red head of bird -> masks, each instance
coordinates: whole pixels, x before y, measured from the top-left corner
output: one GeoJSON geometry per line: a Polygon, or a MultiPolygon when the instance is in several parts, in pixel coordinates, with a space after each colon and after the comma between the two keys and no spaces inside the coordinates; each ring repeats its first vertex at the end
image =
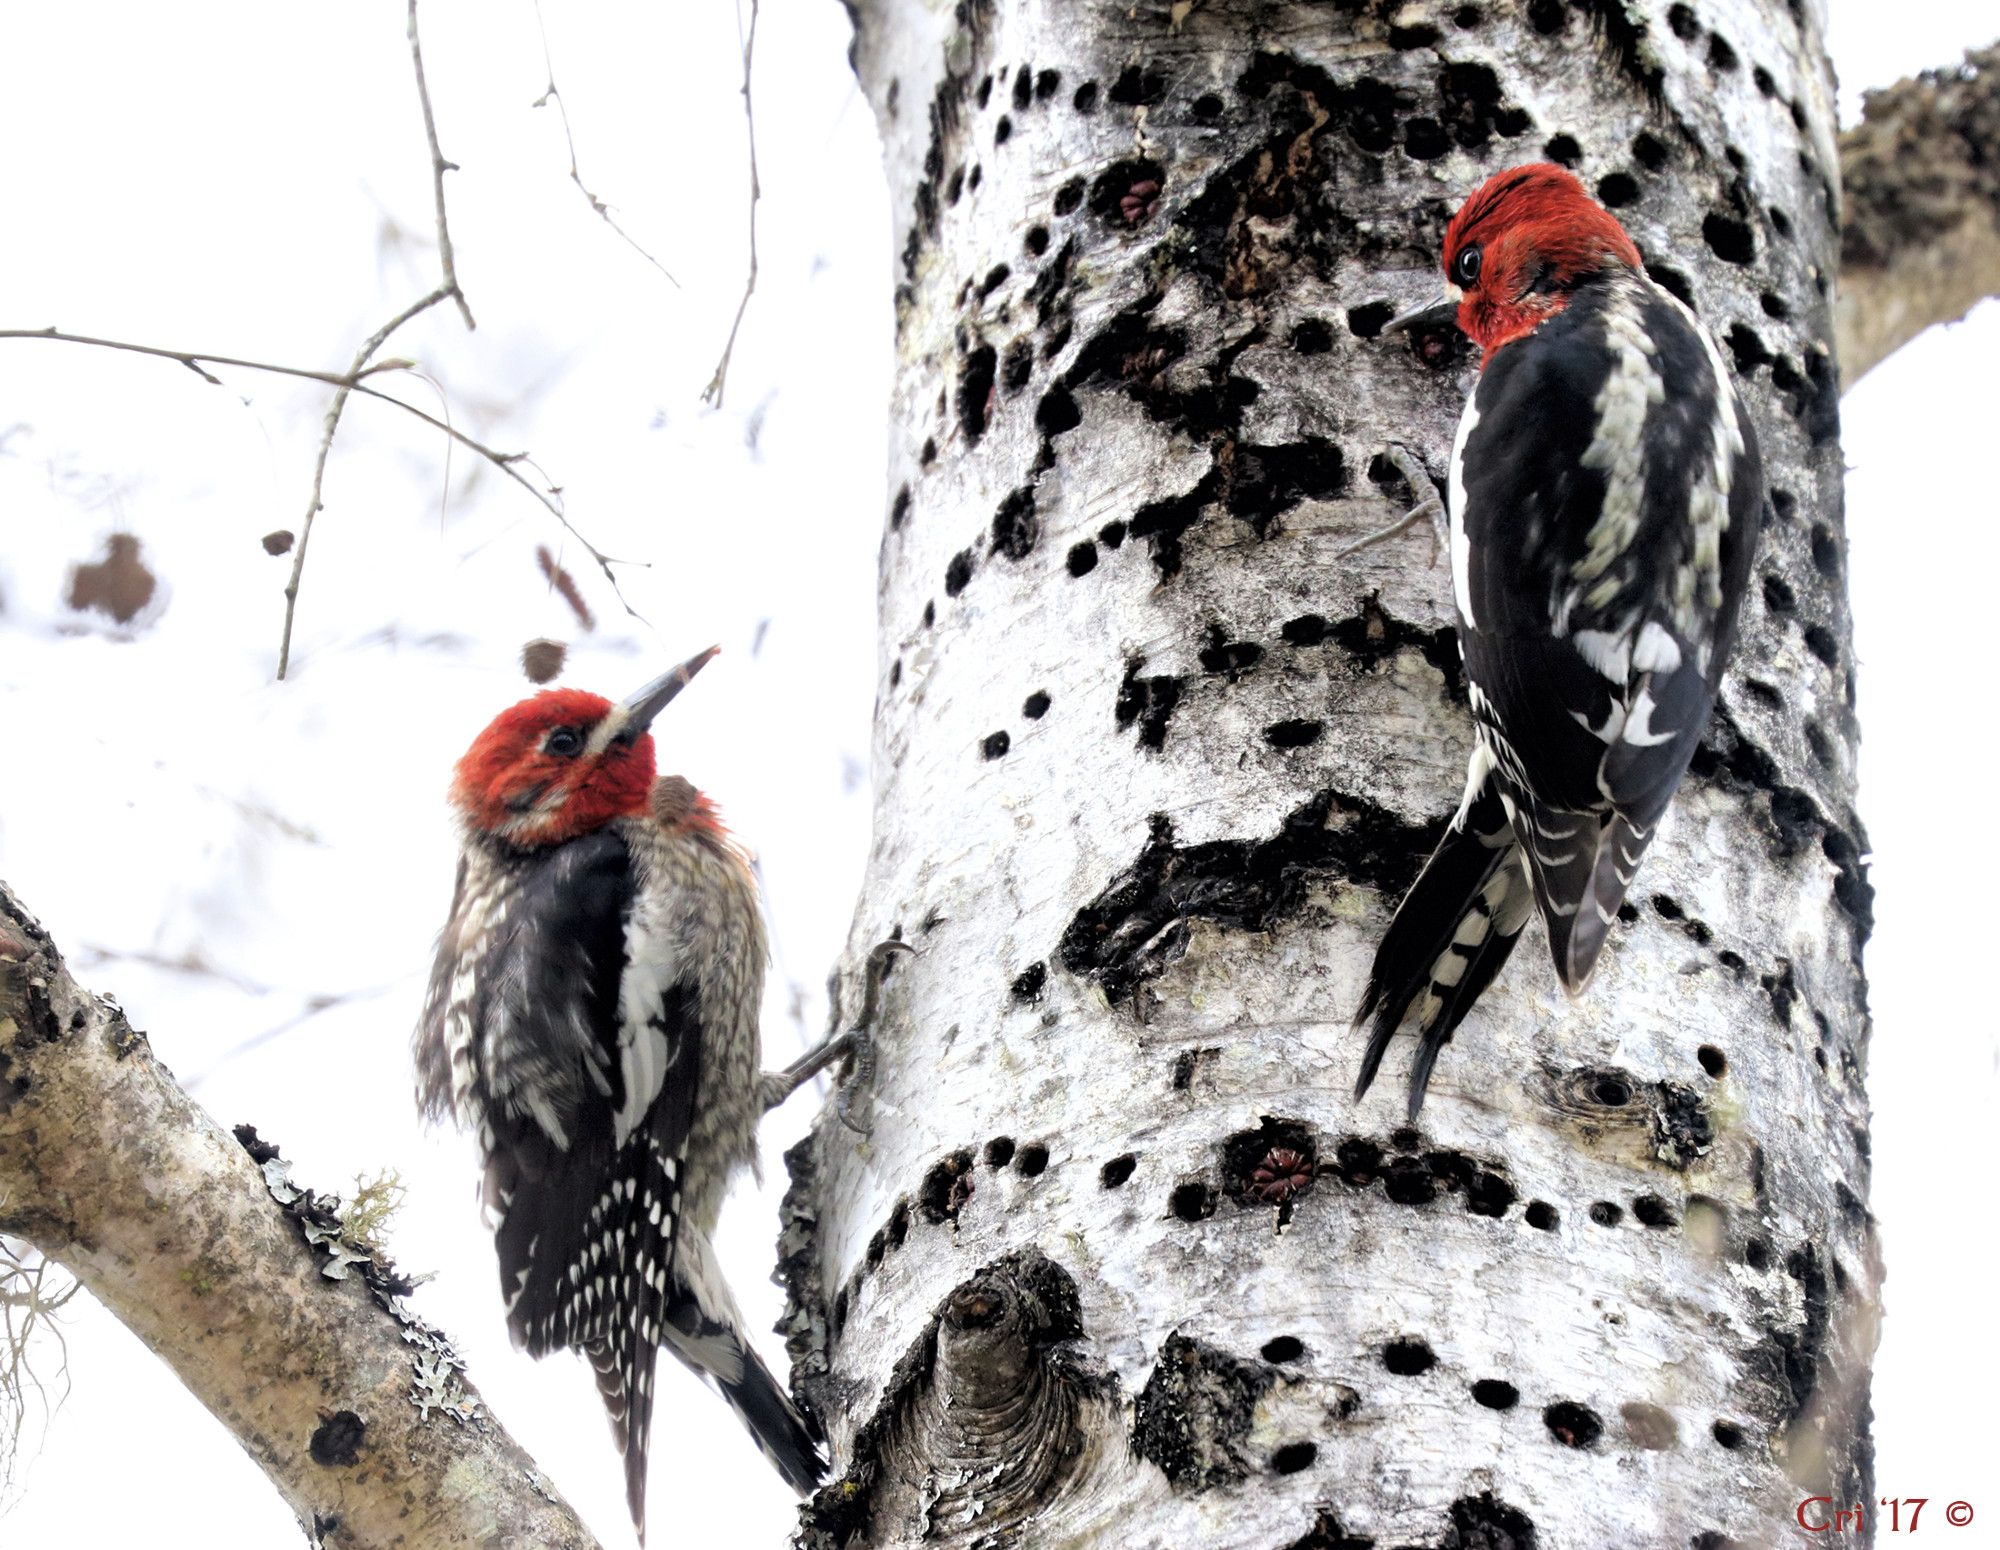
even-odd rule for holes
{"type": "Polygon", "coordinates": [[[1445,298],[1393,320],[1390,328],[1420,322],[1453,322],[1487,354],[1528,333],[1561,310],[1577,281],[1610,268],[1643,269],[1638,250],[1617,220],[1586,192],[1573,174],[1551,163],[1532,163],[1497,173],[1475,190],[1450,221],[1444,243],[1445,298]]]}
{"type": "Polygon", "coordinates": [[[482,731],[456,766],[450,797],[468,827],[524,849],[557,845],[594,831],[614,819],[646,813],[656,771],[651,722],[720,648],[711,647],[652,682],[621,703],[577,689],[548,689],[503,711],[482,731]]]}

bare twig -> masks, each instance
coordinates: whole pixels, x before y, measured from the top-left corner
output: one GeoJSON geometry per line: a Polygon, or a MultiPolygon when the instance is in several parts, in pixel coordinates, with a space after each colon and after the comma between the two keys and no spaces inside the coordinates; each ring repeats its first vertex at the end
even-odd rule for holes
{"type": "Polygon", "coordinates": [[[0,329],[0,339],[45,340],[113,350],[173,361],[213,384],[223,385],[207,367],[235,368],[317,382],[388,404],[410,415],[501,471],[535,498],[584,549],[609,582],[629,617],[644,620],[622,596],[612,566],[644,566],[647,562],[617,559],[596,548],[569,520],[560,502],[560,489],[540,485],[521,474],[521,467],[535,467],[527,453],[506,453],[487,446],[434,414],[371,385],[367,379],[383,373],[408,371],[413,363],[398,359],[376,362],[341,373],[197,351],[187,351],[66,332],[52,327],[40,329],[0,329]]]}
{"type": "Polygon", "coordinates": [[[702,400],[718,410],[723,403],[727,373],[740,327],[755,289],[758,276],[757,210],[761,192],[758,173],[752,87],[752,72],[755,40],[759,14],[759,0],[750,0],[748,28],[742,32],[742,95],[745,115],[750,179],[748,265],[745,286],[728,337],[712,378],[702,394],[702,400]]]}
{"type": "MultiPolygon", "coordinates": [[[[356,354],[349,375],[358,377],[392,334],[420,314],[448,298],[455,301],[468,331],[477,325],[457,279],[445,204],[444,173],[456,167],[442,156],[421,53],[416,0],[408,0],[407,33],[431,163],[441,279],[439,286],[397,314],[366,340],[356,354]]],[[[281,680],[287,677],[298,595],[314,522],[323,505],[322,492],[327,462],[351,389],[344,386],[337,389],[324,418],[306,511],[297,534],[292,563],[284,591],[285,607],[276,677],[281,680]]]]}
{"type": "MultiPolygon", "coordinates": [[[[337,389],[327,409],[316,453],[310,492],[305,514],[296,535],[292,564],[284,591],[285,607],[276,677],[282,681],[287,676],[298,592],[314,521],[323,505],[322,494],[325,471],[337,430],[352,388],[343,385],[337,389]]],[[[455,286],[441,286],[405,309],[366,340],[355,356],[349,375],[359,378],[375,353],[396,330],[422,312],[457,293],[455,286]]],[[[442,207],[440,203],[440,223],[442,227],[442,207]]]]}
{"type": "MultiPolygon", "coordinates": [[[[456,276],[454,252],[446,216],[444,176],[447,171],[459,170],[456,164],[446,160],[441,151],[422,56],[418,26],[418,0],[409,0],[407,14],[407,34],[432,166],[435,215],[442,282],[439,291],[455,300],[468,332],[476,329],[476,323],[456,276]]],[[[400,319],[390,325],[383,338],[405,319],[400,319]]],[[[419,303],[417,310],[430,303],[419,303]]]]}
{"type": "Polygon", "coordinates": [[[54,1315],[74,1296],[78,1286],[27,1244],[0,1236],[0,1496],[13,1484],[21,1440],[26,1430],[30,1394],[39,1399],[45,1422],[69,1392],[67,1349],[54,1315]],[[40,1360],[44,1338],[53,1341],[55,1361],[50,1372],[40,1360]],[[61,1392],[51,1399],[50,1384],[59,1385],[61,1392]]]}
{"type": "Polygon", "coordinates": [[[681,288],[678,280],[657,257],[641,244],[615,219],[608,204],[587,185],[580,175],[576,144],[564,101],[554,77],[552,57],[541,7],[538,0],[535,9],[544,56],[547,79],[546,92],[531,105],[537,109],[552,102],[557,106],[570,158],[569,175],[593,211],[628,245],[677,289],[681,288]]]}

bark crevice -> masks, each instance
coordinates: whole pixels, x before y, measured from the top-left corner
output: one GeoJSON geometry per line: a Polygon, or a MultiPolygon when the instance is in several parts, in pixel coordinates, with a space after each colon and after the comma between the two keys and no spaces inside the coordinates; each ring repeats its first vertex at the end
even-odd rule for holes
{"type": "Polygon", "coordinates": [[[808,1550],[832,1550],[862,1538],[994,1546],[1016,1543],[1028,1524],[1045,1533],[1090,1495],[1089,1476],[1120,1464],[1107,1440],[1123,1433],[1117,1381],[1076,1350],[1084,1333],[1076,1285],[1070,1274],[1035,1250],[1025,1250],[984,1267],[951,1291],[895,1366],[875,1413],[856,1433],[847,1470],[804,1509],[801,1543],[808,1550]]]}

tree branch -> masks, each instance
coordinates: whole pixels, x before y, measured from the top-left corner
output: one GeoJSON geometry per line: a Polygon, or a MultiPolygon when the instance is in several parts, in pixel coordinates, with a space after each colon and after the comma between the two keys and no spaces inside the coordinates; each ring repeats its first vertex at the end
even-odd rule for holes
{"type": "Polygon", "coordinates": [[[536,1545],[591,1550],[596,1541],[459,1375],[449,1345],[402,1304],[409,1283],[346,1237],[328,1202],[290,1183],[273,1150],[245,1131],[241,1145],[187,1096],[114,1005],[75,984],[45,931],[0,883],[0,1230],[23,1238],[64,1267],[170,1366],[197,1399],[231,1430],[312,1532],[351,1547],[536,1545]]]}
{"type": "MultiPolygon", "coordinates": [[[[468,332],[476,329],[476,323],[456,276],[454,251],[446,215],[444,176],[447,171],[458,170],[457,165],[446,160],[441,151],[423,61],[418,26],[418,0],[408,0],[406,29],[431,162],[436,225],[442,281],[440,291],[455,300],[468,332]]],[[[401,323],[391,323],[383,337],[401,323]]],[[[413,316],[425,303],[421,303],[408,315],[413,316]]]]}
{"type": "Polygon", "coordinates": [[[761,193],[757,163],[752,81],[754,50],[759,15],[758,0],[750,0],[748,26],[743,35],[741,93],[744,105],[749,164],[748,263],[746,282],[726,343],[713,375],[702,395],[703,401],[718,409],[722,407],[728,370],[739,330],[756,285],[758,276],[757,211],[761,193]]]}
{"type": "Polygon", "coordinates": [[[531,105],[537,109],[553,102],[557,107],[570,159],[569,176],[595,214],[619,237],[679,291],[680,283],[664,264],[625,229],[612,214],[610,206],[591,189],[581,176],[575,140],[564,100],[555,80],[552,57],[541,7],[536,3],[536,16],[544,57],[547,79],[546,92],[531,105]]]}
{"type": "MultiPolygon", "coordinates": [[[[648,562],[615,558],[602,552],[567,518],[558,489],[537,484],[521,472],[522,465],[533,466],[527,453],[503,453],[459,430],[448,421],[369,384],[368,379],[386,372],[409,370],[411,363],[400,359],[358,365],[343,373],[196,351],[190,351],[70,333],[51,327],[39,329],[0,329],[0,340],[45,340],[131,353],[176,362],[211,384],[223,385],[208,367],[241,369],[323,383],[400,409],[487,462],[534,497],[585,550],[603,574],[628,615],[644,622],[620,590],[612,566],[645,566],[648,562]]],[[[445,293],[433,293],[422,305],[434,305],[445,293]]],[[[384,341],[395,324],[375,336],[384,341]]],[[[401,316],[400,322],[414,315],[414,309],[401,316]]]]}
{"type": "Polygon", "coordinates": [[[1959,66],[1925,73],[1865,97],[1863,121],[1840,137],[1845,211],[1836,322],[1838,357],[1847,387],[1930,325],[1958,320],[1982,299],[2000,293],[2000,44],[1969,52],[1959,66]]]}
{"type": "MultiPolygon", "coordinates": [[[[408,0],[407,35],[431,163],[441,280],[439,286],[397,314],[366,340],[355,356],[349,375],[357,378],[392,334],[417,316],[446,299],[454,300],[469,332],[477,325],[457,279],[444,192],[444,174],[456,167],[442,156],[422,58],[418,24],[418,0],[408,0]]],[[[325,468],[352,387],[340,386],[329,404],[316,454],[310,495],[298,535],[284,593],[285,605],[276,678],[287,678],[298,593],[315,518],[321,509],[325,468]]]]}

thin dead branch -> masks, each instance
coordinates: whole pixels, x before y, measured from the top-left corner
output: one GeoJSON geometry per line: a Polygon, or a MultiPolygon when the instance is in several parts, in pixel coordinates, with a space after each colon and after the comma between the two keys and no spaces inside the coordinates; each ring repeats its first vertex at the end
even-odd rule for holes
{"type": "MultiPolygon", "coordinates": [[[[392,335],[412,319],[447,299],[455,300],[468,332],[477,325],[457,279],[444,192],[444,173],[457,168],[442,156],[423,63],[418,26],[418,0],[408,0],[407,35],[430,156],[441,279],[440,285],[399,312],[366,340],[356,354],[349,375],[358,376],[392,335]]],[[[298,595],[315,518],[321,509],[325,470],[351,388],[339,387],[327,409],[317,450],[308,504],[296,537],[291,566],[284,592],[285,606],[276,678],[284,680],[288,673],[298,595]]]]}
{"type": "Polygon", "coordinates": [[[595,214],[629,246],[678,290],[681,284],[658,258],[632,236],[615,218],[609,205],[588,186],[581,176],[575,139],[564,101],[555,79],[551,52],[541,6],[537,0],[536,16],[544,57],[547,80],[545,91],[531,106],[539,109],[553,101],[558,110],[570,159],[569,176],[595,214]]]}
{"type": "Polygon", "coordinates": [[[496,468],[534,497],[585,550],[610,584],[629,617],[645,622],[624,598],[612,566],[643,567],[647,562],[622,559],[605,554],[572,524],[562,505],[560,488],[531,481],[520,470],[535,467],[528,454],[500,452],[453,426],[446,420],[370,384],[369,379],[386,372],[409,372],[413,363],[400,359],[373,362],[342,373],[198,351],[188,351],[73,333],[51,327],[39,329],[0,329],[0,339],[45,340],[130,353],[177,362],[216,387],[224,384],[207,368],[240,369],[318,382],[391,405],[445,435],[448,439],[496,468]]]}
{"type": "Polygon", "coordinates": [[[55,1316],[75,1295],[78,1285],[26,1243],[0,1236],[0,1501],[13,1483],[31,1400],[39,1400],[44,1423],[68,1395],[67,1348],[55,1316]]]}
{"type": "Polygon", "coordinates": [[[444,174],[458,169],[457,164],[447,161],[441,152],[422,54],[418,26],[418,0],[409,0],[407,15],[407,35],[431,161],[436,226],[442,284],[439,289],[455,301],[468,331],[476,330],[476,322],[456,276],[454,251],[446,214],[444,174]]]}
{"type": "Polygon", "coordinates": [[[742,30],[742,86],[749,166],[748,259],[746,282],[724,348],[713,375],[702,396],[704,402],[717,409],[723,405],[727,374],[739,330],[758,279],[757,214],[761,192],[757,161],[752,80],[754,50],[759,14],[759,0],[750,0],[748,28],[742,30]]]}

